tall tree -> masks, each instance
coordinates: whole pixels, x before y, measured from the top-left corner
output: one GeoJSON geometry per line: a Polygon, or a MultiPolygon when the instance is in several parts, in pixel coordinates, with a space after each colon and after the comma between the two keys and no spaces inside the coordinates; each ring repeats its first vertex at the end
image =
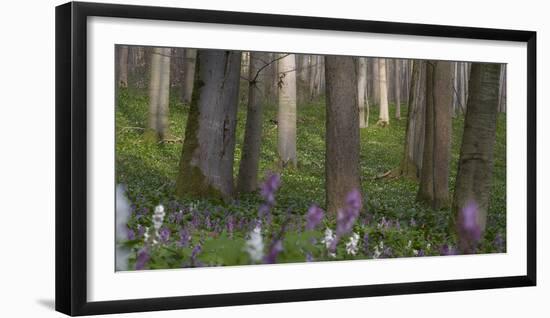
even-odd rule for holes
{"type": "Polygon", "coordinates": [[[158,121],[159,101],[161,80],[161,76],[162,68],[161,59],[163,52],[163,48],[156,47],[152,49],[150,70],[149,93],[148,123],[146,134],[146,138],[152,140],[156,140],[158,136],[158,121]]]}
{"type": "Polygon", "coordinates": [[[388,95],[388,91],[386,65],[386,59],[382,58],[378,58],[379,74],[380,100],[379,104],[380,108],[379,119],[377,124],[383,127],[389,125],[389,116],[388,95]]]}
{"type": "Polygon", "coordinates": [[[242,152],[237,183],[237,192],[242,193],[251,192],[257,190],[257,181],[262,133],[262,105],[264,101],[264,95],[266,84],[266,80],[270,80],[265,75],[265,70],[271,62],[268,53],[255,52],[251,52],[248,78],[249,90],[247,109],[246,125],[242,152]]]}
{"type": "Polygon", "coordinates": [[[195,49],[185,49],[184,54],[184,67],[183,80],[182,99],[182,103],[187,104],[191,103],[194,82],[195,76],[195,70],[197,50],[195,49]]]}
{"type": "Polygon", "coordinates": [[[506,89],[507,91],[506,82],[506,64],[503,64],[501,68],[500,76],[499,95],[499,112],[506,112],[506,96],[507,98],[506,89]]]}
{"type": "Polygon", "coordinates": [[[303,104],[309,101],[310,97],[309,77],[310,69],[311,69],[309,61],[309,55],[301,54],[295,55],[296,57],[297,79],[297,92],[298,104],[303,104]]]}
{"type": "Polygon", "coordinates": [[[449,164],[450,160],[452,117],[451,113],[452,109],[452,63],[443,61],[427,61],[426,68],[426,106],[425,125],[424,146],[421,175],[419,188],[417,199],[428,204],[435,210],[442,208],[447,207],[449,203],[449,164]]]}
{"type": "Polygon", "coordinates": [[[369,108],[367,96],[367,65],[366,58],[361,57],[357,59],[357,92],[359,115],[359,124],[360,128],[364,128],[368,127],[368,116],[369,108]]]}
{"type": "Polygon", "coordinates": [[[169,133],[169,124],[168,120],[169,114],[169,102],[170,80],[170,72],[171,48],[162,48],[161,63],[159,92],[157,128],[157,132],[161,140],[166,139],[169,133]]]}
{"type": "Polygon", "coordinates": [[[118,86],[124,88],[128,87],[128,62],[129,50],[128,46],[124,45],[120,45],[122,46],[119,46],[119,73],[118,86]]]}
{"type": "Polygon", "coordinates": [[[395,118],[398,120],[402,119],[401,118],[401,91],[400,93],[401,85],[401,61],[399,60],[393,59],[394,67],[394,92],[396,109],[395,110],[395,118]]]}
{"type": "Polygon", "coordinates": [[[185,196],[198,197],[216,197],[227,198],[233,195],[234,190],[233,179],[233,166],[235,143],[235,137],[241,56],[241,52],[216,50],[199,50],[197,57],[196,81],[186,126],[185,137],[179,167],[179,172],[176,182],[176,194],[181,197],[185,196]]]}
{"type": "Polygon", "coordinates": [[[297,163],[296,144],[296,122],[297,118],[296,109],[296,83],[295,54],[287,54],[278,60],[278,69],[280,81],[279,84],[278,107],[278,152],[280,163],[283,167],[290,165],[295,167],[297,163]]]}
{"type": "Polygon", "coordinates": [[[415,180],[419,179],[422,166],[422,161],[424,145],[425,123],[425,117],[426,113],[425,109],[426,95],[426,62],[422,60],[415,60],[413,64],[409,93],[408,105],[409,105],[403,156],[399,167],[392,173],[392,177],[404,176],[415,180]]]}
{"type": "Polygon", "coordinates": [[[377,105],[378,107],[380,104],[380,89],[379,62],[379,58],[372,58],[371,60],[372,68],[371,66],[372,80],[372,94],[370,94],[373,104],[377,105]]]}
{"type": "Polygon", "coordinates": [[[456,218],[455,224],[459,233],[460,245],[463,251],[471,251],[475,242],[468,240],[468,236],[460,235],[462,215],[466,209],[476,209],[475,216],[481,235],[486,227],[486,222],[489,205],[493,166],[494,162],[494,147],[496,136],[499,90],[499,79],[502,65],[491,63],[472,63],[469,85],[470,90],[465,120],[464,130],[457,175],[453,203],[453,211],[456,218]]]}
{"type": "Polygon", "coordinates": [[[326,87],[326,160],[325,164],[326,178],[326,193],[327,211],[335,212],[344,205],[347,194],[354,189],[360,190],[359,147],[360,149],[357,97],[357,83],[354,58],[342,56],[326,56],[325,61],[326,87]]]}

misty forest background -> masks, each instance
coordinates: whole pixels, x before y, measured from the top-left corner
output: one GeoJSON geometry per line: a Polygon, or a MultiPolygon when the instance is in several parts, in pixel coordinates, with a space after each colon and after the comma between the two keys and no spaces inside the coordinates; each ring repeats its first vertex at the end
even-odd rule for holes
{"type": "Polygon", "coordinates": [[[117,215],[120,201],[126,203],[128,212],[117,231],[118,242],[125,252],[122,269],[144,269],[285,262],[505,252],[506,226],[506,66],[497,64],[399,59],[164,48],[117,45],[116,50],[116,181],[124,189],[117,196],[117,215]]]}

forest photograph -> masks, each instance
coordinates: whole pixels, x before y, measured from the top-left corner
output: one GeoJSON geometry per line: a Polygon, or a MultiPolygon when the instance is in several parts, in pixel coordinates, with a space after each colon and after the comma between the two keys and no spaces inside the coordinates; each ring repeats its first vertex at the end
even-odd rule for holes
{"type": "Polygon", "coordinates": [[[389,57],[367,57],[124,45],[116,45],[113,66],[115,73],[115,129],[116,271],[125,271],[224,266],[451,256],[506,252],[506,64],[464,61],[427,60],[389,57]]]}

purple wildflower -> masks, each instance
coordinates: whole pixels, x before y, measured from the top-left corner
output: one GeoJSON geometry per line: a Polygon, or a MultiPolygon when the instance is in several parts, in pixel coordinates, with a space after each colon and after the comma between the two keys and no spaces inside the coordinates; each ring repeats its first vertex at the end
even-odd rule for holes
{"type": "Polygon", "coordinates": [[[440,249],[440,254],[443,256],[453,255],[457,255],[457,252],[453,247],[446,244],[444,244],[440,249]]]}
{"type": "Polygon", "coordinates": [[[199,253],[202,251],[202,247],[201,247],[200,243],[196,245],[195,246],[194,248],[193,248],[191,257],[194,261],[199,253]]]}
{"type": "Polygon", "coordinates": [[[467,202],[461,210],[459,216],[460,218],[458,223],[459,227],[458,231],[460,236],[459,240],[461,249],[466,253],[473,253],[478,242],[481,238],[481,229],[478,222],[479,207],[475,201],[472,200],[467,202]]]}
{"type": "Polygon", "coordinates": [[[368,253],[369,239],[369,234],[367,233],[366,232],[363,238],[363,245],[364,253],[366,254],[368,253]]]}
{"type": "Polygon", "coordinates": [[[361,194],[357,189],[353,189],[348,195],[346,201],[346,207],[338,211],[337,218],[337,226],[336,233],[337,237],[341,237],[351,231],[354,223],[358,217],[362,207],[361,198],[361,194]]]}
{"type": "Polygon", "coordinates": [[[134,230],[128,227],[127,228],[127,240],[135,240],[136,238],[136,234],[134,230]]]}
{"type": "Polygon", "coordinates": [[[176,218],[175,220],[176,224],[180,224],[182,222],[183,218],[183,211],[181,210],[176,214],[176,218]]]}
{"type": "Polygon", "coordinates": [[[313,256],[312,257],[311,253],[307,252],[309,253],[306,253],[306,262],[313,262],[315,260],[313,256]]]}
{"type": "Polygon", "coordinates": [[[281,239],[277,239],[272,245],[268,254],[264,259],[264,263],[268,264],[272,264],[276,263],[277,257],[279,253],[283,251],[283,247],[281,239]]]}
{"type": "Polygon", "coordinates": [[[170,230],[165,226],[159,230],[159,238],[161,242],[166,243],[169,241],[170,235],[170,230]]]}
{"type": "Polygon", "coordinates": [[[260,193],[261,195],[269,205],[274,205],[275,201],[275,193],[279,187],[281,182],[279,174],[273,173],[268,176],[265,181],[260,187],[260,193]]]}
{"type": "Polygon", "coordinates": [[[143,270],[147,264],[150,258],[150,256],[147,250],[147,249],[144,248],[138,252],[135,265],[135,269],[138,270],[143,270]]]}
{"type": "Polygon", "coordinates": [[[324,212],[321,208],[316,205],[312,205],[308,210],[306,217],[307,222],[306,227],[307,230],[312,230],[320,223],[324,216],[324,212]]]}
{"type": "Polygon", "coordinates": [[[234,230],[235,226],[234,218],[230,215],[229,215],[226,220],[226,226],[227,232],[228,232],[231,237],[234,230]]]}
{"type": "Polygon", "coordinates": [[[191,238],[191,237],[188,230],[184,228],[180,230],[179,235],[180,236],[179,245],[182,247],[187,247],[191,238]]]}

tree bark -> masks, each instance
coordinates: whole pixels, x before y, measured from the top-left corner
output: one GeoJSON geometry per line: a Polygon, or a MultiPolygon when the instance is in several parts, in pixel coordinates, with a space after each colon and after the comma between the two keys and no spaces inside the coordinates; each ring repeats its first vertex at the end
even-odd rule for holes
{"type": "Polygon", "coordinates": [[[268,53],[250,52],[250,62],[248,79],[249,85],[249,91],[245,133],[237,183],[237,193],[244,193],[256,191],[258,185],[257,182],[262,132],[262,105],[264,100],[263,95],[265,91],[266,83],[265,69],[259,70],[269,62],[270,58],[268,53]]]}
{"type": "Polygon", "coordinates": [[[426,101],[425,132],[423,158],[419,189],[417,197],[418,201],[427,203],[434,210],[448,207],[449,201],[449,165],[450,159],[452,118],[451,114],[452,108],[452,92],[451,63],[443,61],[428,61],[426,65],[427,66],[426,87],[426,101]]]}
{"type": "Polygon", "coordinates": [[[354,189],[361,191],[360,183],[359,152],[360,145],[357,99],[357,82],[355,70],[356,66],[352,57],[338,56],[325,56],[326,89],[326,161],[325,165],[326,173],[326,195],[327,211],[333,213],[344,206],[347,194],[354,189]]]}
{"type": "Polygon", "coordinates": [[[161,140],[166,140],[169,132],[169,103],[170,81],[170,72],[171,48],[163,48],[161,58],[160,83],[159,88],[158,115],[157,132],[161,140]]]}
{"type": "Polygon", "coordinates": [[[393,59],[394,65],[394,83],[395,83],[394,87],[395,105],[396,105],[395,116],[396,119],[399,120],[401,119],[401,98],[400,94],[401,80],[400,74],[401,70],[400,65],[400,60],[393,59]]]}
{"type": "Polygon", "coordinates": [[[299,54],[301,55],[296,55],[297,75],[297,92],[298,104],[304,104],[309,102],[309,88],[310,88],[308,80],[309,80],[309,73],[311,67],[309,63],[309,56],[304,54],[299,54]]]}
{"type": "Polygon", "coordinates": [[[278,68],[280,81],[279,86],[278,105],[279,103],[278,116],[278,151],[280,163],[283,168],[289,165],[296,167],[297,163],[296,146],[296,122],[297,118],[296,109],[296,85],[295,54],[290,54],[278,60],[278,68]]]}
{"type": "Polygon", "coordinates": [[[500,76],[499,95],[499,112],[506,112],[506,102],[507,96],[506,92],[507,88],[506,83],[506,66],[504,63],[501,68],[500,76]]]}
{"type": "Polygon", "coordinates": [[[388,95],[386,71],[386,59],[382,58],[378,58],[379,74],[380,99],[380,108],[379,119],[377,124],[383,127],[389,125],[389,116],[388,95]]]}
{"type": "Polygon", "coordinates": [[[380,70],[379,63],[379,58],[372,58],[372,83],[373,81],[372,88],[373,86],[371,97],[372,95],[373,104],[380,106],[380,83],[379,68],[380,70]]]}
{"type": "Polygon", "coordinates": [[[129,51],[128,46],[123,45],[119,47],[119,78],[118,83],[119,87],[123,88],[127,88],[128,86],[128,53],[129,51]]]}
{"type": "Polygon", "coordinates": [[[235,134],[240,75],[241,52],[216,50],[199,50],[197,57],[197,64],[196,79],[186,127],[185,136],[179,167],[179,172],[176,182],[176,194],[180,197],[210,198],[215,197],[227,199],[232,196],[234,191],[233,178],[233,166],[235,143],[235,134]]]}
{"type": "Polygon", "coordinates": [[[195,77],[195,70],[197,50],[195,49],[185,49],[184,58],[185,59],[184,64],[183,84],[182,95],[182,103],[187,105],[190,104],[192,98],[193,88],[195,77]]]}
{"type": "Polygon", "coordinates": [[[367,94],[366,90],[367,86],[366,84],[367,78],[367,67],[366,58],[359,57],[357,60],[357,92],[359,115],[359,124],[360,128],[368,128],[367,113],[367,109],[368,108],[367,101],[367,94]]]}
{"type": "Polygon", "coordinates": [[[408,102],[409,106],[403,156],[399,167],[393,176],[402,176],[407,177],[413,180],[419,180],[422,164],[422,160],[424,145],[425,123],[426,79],[426,62],[422,60],[417,60],[413,62],[413,68],[411,77],[408,102]]]}
{"type": "MultiPolygon", "coordinates": [[[[455,223],[457,230],[461,227],[459,214],[468,204],[475,203],[478,209],[477,222],[482,233],[486,227],[486,222],[490,199],[490,194],[494,161],[494,147],[496,135],[499,87],[499,77],[502,65],[490,63],[472,63],[469,85],[470,90],[459,162],[453,204],[453,211],[456,218],[455,223]]],[[[464,241],[465,237],[459,237],[460,243],[463,250],[470,250],[472,242],[464,241]]]]}
{"type": "Polygon", "coordinates": [[[158,122],[159,102],[161,75],[162,70],[161,63],[161,57],[163,52],[163,48],[158,48],[156,47],[152,49],[151,60],[149,90],[149,100],[148,123],[148,129],[146,132],[146,139],[151,139],[152,141],[156,141],[158,136],[158,122]]]}

